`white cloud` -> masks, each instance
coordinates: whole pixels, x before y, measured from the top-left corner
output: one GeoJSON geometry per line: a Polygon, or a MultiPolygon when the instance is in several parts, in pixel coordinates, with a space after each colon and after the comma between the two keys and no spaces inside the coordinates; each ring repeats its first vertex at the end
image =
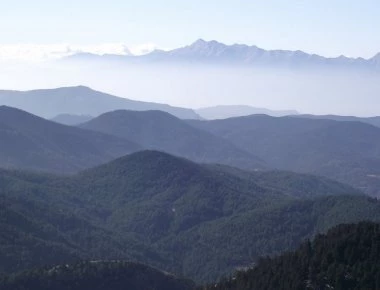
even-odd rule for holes
{"type": "Polygon", "coordinates": [[[89,45],[85,45],[67,44],[64,43],[60,44],[4,44],[0,45],[0,61],[6,61],[11,60],[35,62],[53,59],[56,59],[82,52],[102,55],[105,54],[128,55],[141,55],[146,54],[158,48],[154,43],[150,43],[128,46],[122,43],[105,43],[89,45]]]}
{"type": "Polygon", "coordinates": [[[151,52],[159,48],[153,43],[145,43],[147,44],[143,44],[132,46],[131,45],[130,50],[133,55],[143,55],[151,52]]]}

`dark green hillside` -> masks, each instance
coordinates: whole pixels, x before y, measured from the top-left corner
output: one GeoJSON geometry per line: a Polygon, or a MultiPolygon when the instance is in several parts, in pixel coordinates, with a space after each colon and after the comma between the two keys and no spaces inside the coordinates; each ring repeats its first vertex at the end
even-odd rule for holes
{"type": "Polygon", "coordinates": [[[212,169],[217,171],[221,174],[232,174],[242,178],[250,180],[259,185],[276,190],[294,197],[305,198],[314,198],[323,195],[334,195],[357,194],[363,194],[361,191],[350,186],[324,177],[307,174],[296,173],[288,171],[273,170],[269,171],[256,171],[254,172],[246,171],[236,168],[220,165],[209,165],[212,169]]]}
{"type": "Polygon", "coordinates": [[[238,267],[250,265],[261,255],[275,254],[297,247],[302,240],[342,222],[354,222],[362,220],[380,221],[380,203],[359,193],[350,187],[322,178],[287,173],[251,173],[221,166],[202,165],[158,151],[142,151],[69,177],[62,177],[4,170],[0,172],[0,197],[8,203],[8,209],[23,216],[31,223],[38,223],[40,227],[24,227],[16,221],[6,220],[0,225],[1,233],[6,227],[15,235],[20,233],[22,237],[15,242],[10,238],[0,245],[0,261],[3,271],[28,268],[41,265],[44,259],[35,260],[27,258],[39,256],[39,251],[33,243],[27,244],[23,237],[30,236],[45,244],[57,244],[57,256],[53,255],[46,262],[50,264],[72,262],[76,257],[94,260],[130,260],[142,262],[199,281],[210,281],[218,279],[221,275],[230,273],[238,267]],[[74,256],[67,255],[67,262],[63,256],[72,251],[74,256]],[[309,185],[316,189],[307,190],[309,185]],[[5,255],[11,255],[5,261],[5,255]]]}
{"type": "Polygon", "coordinates": [[[294,117],[284,117],[278,118],[261,115],[253,115],[251,116],[209,121],[188,121],[196,128],[205,130],[213,134],[226,139],[240,148],[265,160],[270,167],[325,176],[356,187],[375,197],[380,195],[380,128],[362,122],[340,121],[294,117]]]}
{"type": "Polygon", "coordinates": [[[80,125],[81,128],[97,131],[130,140],[142,145],[144,148],[157,150],[167,152],[171,154],[187,158],[194,161],[204,163],[218,163],[250,169],[262,168],[266,165],[263,161],[249,153],[238,148],[230,142],[202,130],[199,130],[189,125],[184,121],[162,111],[145,111],[141,112],[135,111],[118,110],[104,114],[86,123],[80,125]]]}
{"type": "Polygon", "coordinates": [[[215,280],[215,273],[227,275],[237,269],[251,265],[260,256],[279,254],[284,251],[296,248],[304,239],[312,237],[316,233],[325,231],[332,226],[345,222],[352,222],[364,220],[371,220],[380,221],[380,203],[373,199],[350,196],[341,196],[337,197],[326,197],[315,200],[295,201],[278,205],[256,208],[245,212],[202,224],[174,237],[164,239],[159,242],[160,246],[164,248],[167,255],[174,250],[179,251],[179,259],[184,261],[182,266],[184,272],[190,277],[197,277],[197,280],[206,281],[215,280]]]}
{"type": "MultiPolygon", "coordinates": [[[[108,218],[110,225],[131,229],[145,239],[150,239],[154,242],[170,233],[178,233],[209,220],[213,220],[247,210],[254,206],[266,205],[274,200],[278,202],[289,199],[281,193],[263,188],[248,180],[232,175],[220,175],[204,166],[197,164],[185,159],[175,157],[168,154],[155,151],[146,151],[118,159],[106,165],[86,171],[76,177],[84,187],[81,191],[91,194],[81,196],[92,201],[99,202],[112,213],[108,218]]],[[[72,180],[76,180],[75,176],[72,180]]]]}
{"type": "Polygon", "coordinates": [[[296,251],[287,253],[275,258],[263,258],[251,269],[245,272],[239,272],[231,279],[201,289],[230,290],[246,290],[308,289],[339,289],[343,290],[356,289],[380,289],[380,224],[363,222],[358,224],[343,224],[332,229],[325,235],[318,235],[312,243],[308,241],[301,245],[296,251]]]}
{"type": "Polygon", "coordinates": [[[109,161],[117,157],[139,150],[141,147],[135,143],[127,140],[104,134],[72,127],[61,125],[41,118],[20,110],[0,105],[0,167],[7,168],[17,168],[32,169],[53,172],[74,172],[109,161]]]}
{"type": "MultiPolygon", "coordinates": [[[[0,273],[4,272],[9,273],[48,264],[70,263],[82,259],[116,259],[120,257],[130,260],[137,260],[155,264],[155,259],[160,260],[159,256],[151,251],[143,243],[136,241],[133,237],[123,236],[92,222],[79,214],[74,213],[78,209],[72,208],[75,204],[66,207],[59,199],[50,199],[49,203],[36,199],[21,197],[9,198],[5,196],[0,196],[0,227],[1,231],[0,238],[0,273]]],[[[29,190],[20,184],[20,188],[28,190],[30,194],[41,194],[40,198],[44,199],[44,189],[33,188],[29,190]]],[[[53,194],[60,194],[56,190],[53,194]]]]}
{"type": "Polygon", "coordinates": [[[143,290],[190,290],[194,288],[195,284],[190,280],[182,279],[172,275],[141,264],[126,262],[113,262],[94,261],[90,262],[82,262],[74,264],[62,265],[24,272],[19,274],[0,279],[0,289],[5,290],[81,290],[85,289],[98,290],[143,290]]]}
{"type": "MultiPolygon", "coordinates": [[[[11,272],[51,263],[55,263],[78,260],[83,253],[79,252],[77,247],[65,239],[63,235],[53,227],[46,221],[42,223],[35,215],[42,209],[34,204],[26,202],[22,205],[17,201],[2,198],[0,200],[0,226],[1,230],[0,241],[0,255],[1,259],[0,268],[0,272],[11,272]],[[25,206],[33,212],[32,218],[18,209],[25,209],[25,206]]],[[[54,216],[61,218],[61,223],[66,222],[59,214],[54,216]]],[[[44,214],[51,215],[51,212],[44,214]]]]}

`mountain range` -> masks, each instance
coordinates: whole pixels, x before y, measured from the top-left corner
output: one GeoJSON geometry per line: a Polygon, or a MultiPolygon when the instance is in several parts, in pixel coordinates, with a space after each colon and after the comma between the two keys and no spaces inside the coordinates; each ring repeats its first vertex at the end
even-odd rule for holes
{"type": "Polygon", "coordinates": [[[223,274],[228,274],[238,267],[252,265],[261,255],[271,255],[297,247],[301,241],[340,223],[364,220],[380,221],[380,203],[345,185],[327,179],[302,174],[249,172],[220,165],[202,165],[158,151],[142,151],[72,176],[56,176],[49,174],[4,170],[0,170],[0,233],[0,271],[9,273],[46,265],[75,263],[79,260],[126,260],[144,263],[198,281],[213,281],[223,274]]]}
{"type": "MultiPolygon", "coordinates": [[[[191,109],[122,98],[83,86],[43,90],[21,91],[0,90],[0,290],[66,289],[190,289],[202,284],[213,283],[198,289],[380,289],[379,257],[380,187],[380,117],[365,117],[302,114],[294,110],[273,110],[242,105],[228,105],[191,109]]],[[[256,98],[279,97],[283,105],[291,107],[292,96],[303,96],[311,111],[317,111],[321,94],[339,105],[342,97],[357,100],[356,88],[370,99],[378,90],[376,82],[380,68],[380,53],[369,59],[344,57],[328,58],[299,51],[269,50],[241,44],[229,45],[201,39],[190,45],[169,51],[157,50],[142,56],[77,54],[57,61],[59,66],[66,62],[75,64],[66,73],[74,72],[90,78],[102,72],[103,86],[119,90],[115,76],[124,84],[129,83],[128,92],[146,99],[153,93],[177,103],[206,103],[233,97],[248,104],[256,98]]],[[[47,70],[58,64],[46,63],[47,70]]]]}
{"type": "Polygon", "coordinates": [[[276,50],[267,50],[254,46],[239,44],[227,45],[214,40],[210,41],[200,39],[189,45],[168,51],[156,50],[143,56],[119,55],[98,55],[87,53],[84,54],[80,53],[65,58],[64,61],[103,61],[120,62],[143,63],[169,63],[178,62],[206,64],[236,65],[253,66],[305,68],[321,69],[324,68],[355,69],[377,71],[380,67],[380,53],[368,59],[360,58],[351,58],[343,56],[329,58],[314,54],[309,54],[302,51],[276,50]]]}
{"type": "Polygon", "coordinates": [[[349,184],[373,196],[379,196],[380,178],[380,163],[379,158],[380,128],[361,120],[375,122],[376,118],[366,119],[348,118],[360,121],[339,121],[308,116],[302,117],[298,116],[272,117],[265,115],[255,115],[217,120],[183,120],[161,111],[136,111],[118,110],[103,114],[75,127],[62,125],[13,108],[2,106],[0,110],[0,133],[2,140],[0,155],[0,166],[5,168],[33,169],[47,172],[72,173],[106,162],[118,157],[144,149],[158,150],[201,163],[230,165],[237,168],[260,171],[272,169],[289,170],[329,177],[341,182],[349,184]]]}
{"type": "MultiPolygon", "coordinates": [[[[302,241],[313,237],[339,224],[363,221],[380,222],[380,203],[377,199],[380,186],[380,130],[376,118],[300,115],[278,117],[255,115],[214,120],[182,119],[160,110],[114,110],[98,115],[65,115],[52,121],[13,107],[0,106],[0,192],[0,277],[0,284],[22,287],[24,282],[57,286],[63,281],[80,285],[100,284],[110,279],[116,283],[137,283],[137,287],[155,287],[156,283],[189,289],[195,284],[167,273],[189,278],[198,283],[212,282],[237,270],[263,264],[263,256],[273,256],[298,247],[302,241]],[[98,282],[90,277],[95,273],[105,279],[98,282]],[[55,268],[58,281],[48,275],[55,268]],[[147,284],[140,284],[144,277],[153,277],[147,284]],[[72,126],[56,123],[63,120],[72,126]],[[20,274],[11,274],[24,270],[30,270],[20,274]],[[130,280],[123,273],[131,273],[130,280]]],[[[263,266],[278,269],[277,283],[298,283],[305,277],[293,275],[288,279],[278,264],[289,263],[286,255],[273,261],[268,257],[263,266]]],[[[316,255],[301,258],[308,263],[303,270],[313,268],[316,255]]],[[[321,280],[313,274],[309,285],[321,285],[321,280]]],[[[357,283],[368,282],[354,268],[357,283]]],[[[335,277],[330,270],[323,269],[320,275],[335,277]]],[[[239,274],[243,284],[251,278],[244,273],[239,274]]],[[[222,280],[214,287],[226,287],[222,280]]],[[[338,266],[333,273],[341,273],[338,266]]]]}

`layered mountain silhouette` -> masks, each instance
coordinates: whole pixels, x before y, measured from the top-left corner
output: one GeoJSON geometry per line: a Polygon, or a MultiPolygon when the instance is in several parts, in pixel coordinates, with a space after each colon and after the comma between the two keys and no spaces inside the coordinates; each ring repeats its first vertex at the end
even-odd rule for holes
{"type": "Polygon", "coordinates": [[[105,61],[122,62],[145,63],[171,63],[175,62],[196,63],[206,64],[207,63],[227,65],[242,65],[255,66],[278,67],[307,68],[319,69],[326,68],[355,69],[377,71],[379,67],[379,54],[370,59],[358,58],[351,58],[343,56],[329,58],[314,54],[309,54],[302,51],[276,50],[267,50],[254,46],[239,44],[227,45],[214,40],[210,41],[199,39],[190,45],[167,51],[160,50],[156,50],[146,55],[140,56],[136,56],[106,55],[102,56],[88,53],[75,55],[66,58],[65,60],[88,61],[105,61]]]}
{"type": "Polygon", "coordinates": [[[104,114],[86,123],[80,125],[81,128],[97,131],[108,134],[127,139],[139,144],[146,149],[153,149],[163,151],[199,162],[210,163],[218,163],[251,169],[261,169],[265,167],[265,162],[245,151],[238,148],[228,141],[204,131],[195,128],[183,121],[167,113],[160,111],[146,111],[142,112],[134,111],[119,110],[104,114]]]}
{"type": "Polygon", "coordinates": [[[104,114],[80,126],[81,128],[66,126],[50,121],[11,107],[1,106],[0,111],[0,132],[2,139],[0,154],[0,167],[7,168],[19,168],[40,170],[49,172],[72,173],[142,149],[156,149],[204,163],[219,163],[253,170],[266,168],[265,162],[249,153],[237,147],[228,141],[204,131],[194,128],[184,121],[164,112],[158,111],[130,111],[120,110],[104,114]]]}
{"type": "Polygon", "coordinates": [[[364,220],[380,221],[380,202],[367,197],[351,187],[323,178],[295,174],[251,172],[218,165],[202,165],[158,151],[143,151],[126,156],[76,175],[65,177],[16,171],[0,170],[0,203],[2,214],[0,220],[1,239],[0,248],[0,272],[12,272],[46,264],[61,264],[72,263],[78,260],[130,260],[149,264],[164,270],[199,281],[211,281],[242,266],[249,266],[263,255],[270,255],[294,248],[304,239],[340,223],[364,220]]]}
{"type": "Polygon", "coordinates": [[[131,100],[96,91],[84,86],[66,87],[54,89],[23,91],[12,91],[0,90],[0,105],[5,105],[21,109],[42,117],[50,119],[62,114],[98,116],[103,113],[119,109],[124,109],[141,111],[148,110],[160,110],[168,112],[182,119],[199,119],[199,117],[193,110],[184,108],[174,107],[165,104],[151,103],[131,100]]]}
{"type": "Polygon", "coordinates": [[[17,109],[5,106],[0,106],[0,166],[4,168],[20,168],[40,170],[52,172],[73,172],[109,161],[115,158],[141,149],[141,146],[131,141],[100,133],[58,124],[17,109]]]}
{"type": "Polygon", "coordinates": [[[341,122],[332,120],[288,117],[275,118],[264,115],[251,115],[253,116],[207,121],[188,121],[194,126],[226,139],[240,148],[265,160],[269,166],[276,168],[323,175],[355,186],[375,196],[379,196],[380,176],[380,129],[369,124],[353,121],[341,122]]]}
{"type": "Polygon", "coordinates": [[[162,111],[132,111],[120,110],[107,113],[80,125],[82,128],[61,125],[13,108],[2,106],[0,110],[0,133],[2,137],[0,160],[0,166],[4,168],[17,168],[34,169],[53,172],[74,172],[109,161],[114,158],[143,149],[155,149],[203,163],[218,163],[253,170],[260,170],[272,168],[315,174],[329,177],[354,186],[371,195],[377,196],[380,183],[380,170],[379,151],[380,129],[367,123],[376,122],[376,118],[365,119],[350,117],[342,117],[337,119],[361,121],[338,121],[309,116],[305,118],[294,116],[277,118],[259,115],[210,121],[184,121],[162,111]]]}

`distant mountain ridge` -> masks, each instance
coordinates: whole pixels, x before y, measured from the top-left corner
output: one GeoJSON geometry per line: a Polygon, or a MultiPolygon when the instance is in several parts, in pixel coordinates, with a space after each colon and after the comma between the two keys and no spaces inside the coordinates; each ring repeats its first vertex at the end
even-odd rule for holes
{"type": "Polygon", "coordinates": [[[44,118],[50,119],[62,114],[98,116],[103,113],[119,109],[124,109],[140,111],[149,110],[161,110],[169,113],[182,119],[198,119],[200,118],[193,110],[184,108],[170,106],[166,104],[152,103],[132,100],[93,90],[91,88],[83,86],[65,87],[53,89],[46,89],[26,91],[20,91],[0,90],[0,105],[5,105],[21,109],[44,118]]]}
{"type": "Polygon", "coordinates": [[[195,110],[202,118],[207,119],[223,119],[233,117],[245,116],[249,115],[260,114],[264,114],[277,117],[291,115],[298,115],[299,113],[295,110],[272,110],[264,108],[259,108],[246,105],[220,105],[218,106],[208,107],[202,108],[195,110]]]}
{"type": "Polygon", "coordinates": [[[285,50],[266,50],[253,45],[251,46],[243,44],[239,44],[227,45],[214,40],[210,41],[200,39],[189,45],[167,51],[157,50],[145,55],[140,56],[102,55],[104,56],[87,54],[83,55],[75,55],[65,58],[67,60],[78,60],[129,61],[138,63],[151,62],[194,62],[247,65],[268,66],[312,67],[317,68],[328,67],[378,70],[380,62],[380,53],[368,59],[362,58],[350,58],[342,55],[338,57],[329,58],[314,54],[309,54],[299,50],[295,51],[285,50]]]}

